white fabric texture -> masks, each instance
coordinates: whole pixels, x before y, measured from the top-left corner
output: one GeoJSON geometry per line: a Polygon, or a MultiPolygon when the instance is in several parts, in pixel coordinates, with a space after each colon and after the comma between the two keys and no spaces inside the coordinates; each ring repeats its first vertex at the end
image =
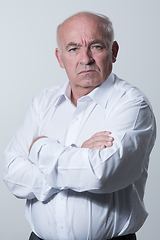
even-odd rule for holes
{"type": "Polygon", "coordinates": [[[24,118],[4,154],[5,161],[4,166],[4,181],[12,193],[17,197],[27,199],[26,210],[26,216],[33,230],[40,238],[48,240],[60,239],[85,240],[101,240],[135,232],[141,227],[147,216],[143,201],[144,191],[147,175],[149,156],[154,144],[156,132],[155,118],[152,109],[148,100],[138,89],[111,73],[107,80],[100,86],[96,88],[89,94],[79,99],[76,107],[70,102],[70,86],[68,82],[62,85],[44,90],[34,98],[24,118]],[[92,150],[85,148],[81,148],[82,143],[99,131],[110,131],[114,139],[113,146],[102,150],[92,150]],[[48,136],[35,142],[29,155],[29,148],[34,139],[39,136],[48,136]]]}

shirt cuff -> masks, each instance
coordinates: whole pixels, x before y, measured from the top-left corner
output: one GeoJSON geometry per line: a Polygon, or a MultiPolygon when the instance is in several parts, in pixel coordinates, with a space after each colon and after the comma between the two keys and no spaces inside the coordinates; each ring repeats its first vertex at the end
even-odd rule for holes
{"type": "Polygon", "coordinates": [[[38,140],[33,144],[33,145],[30,152],[29,156],[29,160],[38,167],[39,167],[39,160],[38,162],[39,158],[38,157],[40,152],[43,147],[44,146],[48,144],[53,144],[58,143],[58,141],[54,139],[46,138],[42,138],[38,140]]]}

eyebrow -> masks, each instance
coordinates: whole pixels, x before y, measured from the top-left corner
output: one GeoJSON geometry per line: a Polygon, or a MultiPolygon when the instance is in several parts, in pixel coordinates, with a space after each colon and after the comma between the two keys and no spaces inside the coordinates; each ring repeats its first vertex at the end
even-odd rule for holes
{"type": "MultiPolygon", "coordinates": [[[[69,42],[66,47],[67,51],[70,47],[81,47],[82,45],[83,44],[73,42],[69,42]]],[[[99,39],[96,39],[94,40],[89,43],[89,47],[90,46],[94,44],[100,44],[104,46],[105,46],[105,44],[103,40],[99,39]]]]}
{"type": "Polygon", "coordinates": [[[69,49],[71,47],[79,47],[83,46],[79,43],[71,42],[67,44],[66,49],[69,49]]]}
{"type": "Polygon", "coordinates": [[[96,40],[91,41],[89,45],[96,44],[100,44],[105,45],[103,40],[99,39],[94,39],[96,40]]]}

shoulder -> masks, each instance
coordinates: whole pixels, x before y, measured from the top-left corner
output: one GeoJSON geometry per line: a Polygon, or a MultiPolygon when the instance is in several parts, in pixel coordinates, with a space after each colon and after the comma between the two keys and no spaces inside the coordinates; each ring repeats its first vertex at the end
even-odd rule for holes
{"type": "Polygon", "coordinates": [[[55,98],[59,95],[65,84],[62,85],[54,86],[46,88],[39,92],[34,98],[35,99],[37,99],[39,101],[43,101],[47,100],[51,98],[55,98]]]}
{"type": "Polygon", "coordinates": [[[54,106],[57,100],[62,94],[64,92],[67,85],[67,83],[64,83],[64,84],[56,86],[54,86],[47,88],[44,89],[35,96],[32,100],[32,105],[34,105],[34,107],[43,111],[44,109],[45,111],[52,106],[54,106]]]}
{"type": "Polygon", "coordinates": [[[129,82],[118,77],[114,74],[114,88],[113,90],[114,96],[118,102],[122,102],[124,103],[132,101],[133,102],[144,102],[149,106],[151,107],[151,105],[147,97],[141,90],[129,83],[129,82]]]}

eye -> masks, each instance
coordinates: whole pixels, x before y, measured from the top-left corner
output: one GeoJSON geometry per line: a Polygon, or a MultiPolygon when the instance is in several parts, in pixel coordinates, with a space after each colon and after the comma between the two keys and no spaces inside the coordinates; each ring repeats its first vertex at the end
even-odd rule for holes
{"type": "Polygon", "coordinates": [[[71,52],[76,52],[77,50],[77,48],[72,48],[68,50],[71,52]]]}
{"type": "Polygon", "coordinates": [[[102,49],[102,47],[98,45],[94,46],[94,50],[95,49],[99,50],[102,49]]]}
{"type": "Polygon", "coordinates": [[[92,45],[91,48],[92,51],[98,51],[96,52],[101,51],[102,51],[103,47],[100,45],[92,45]]]}

